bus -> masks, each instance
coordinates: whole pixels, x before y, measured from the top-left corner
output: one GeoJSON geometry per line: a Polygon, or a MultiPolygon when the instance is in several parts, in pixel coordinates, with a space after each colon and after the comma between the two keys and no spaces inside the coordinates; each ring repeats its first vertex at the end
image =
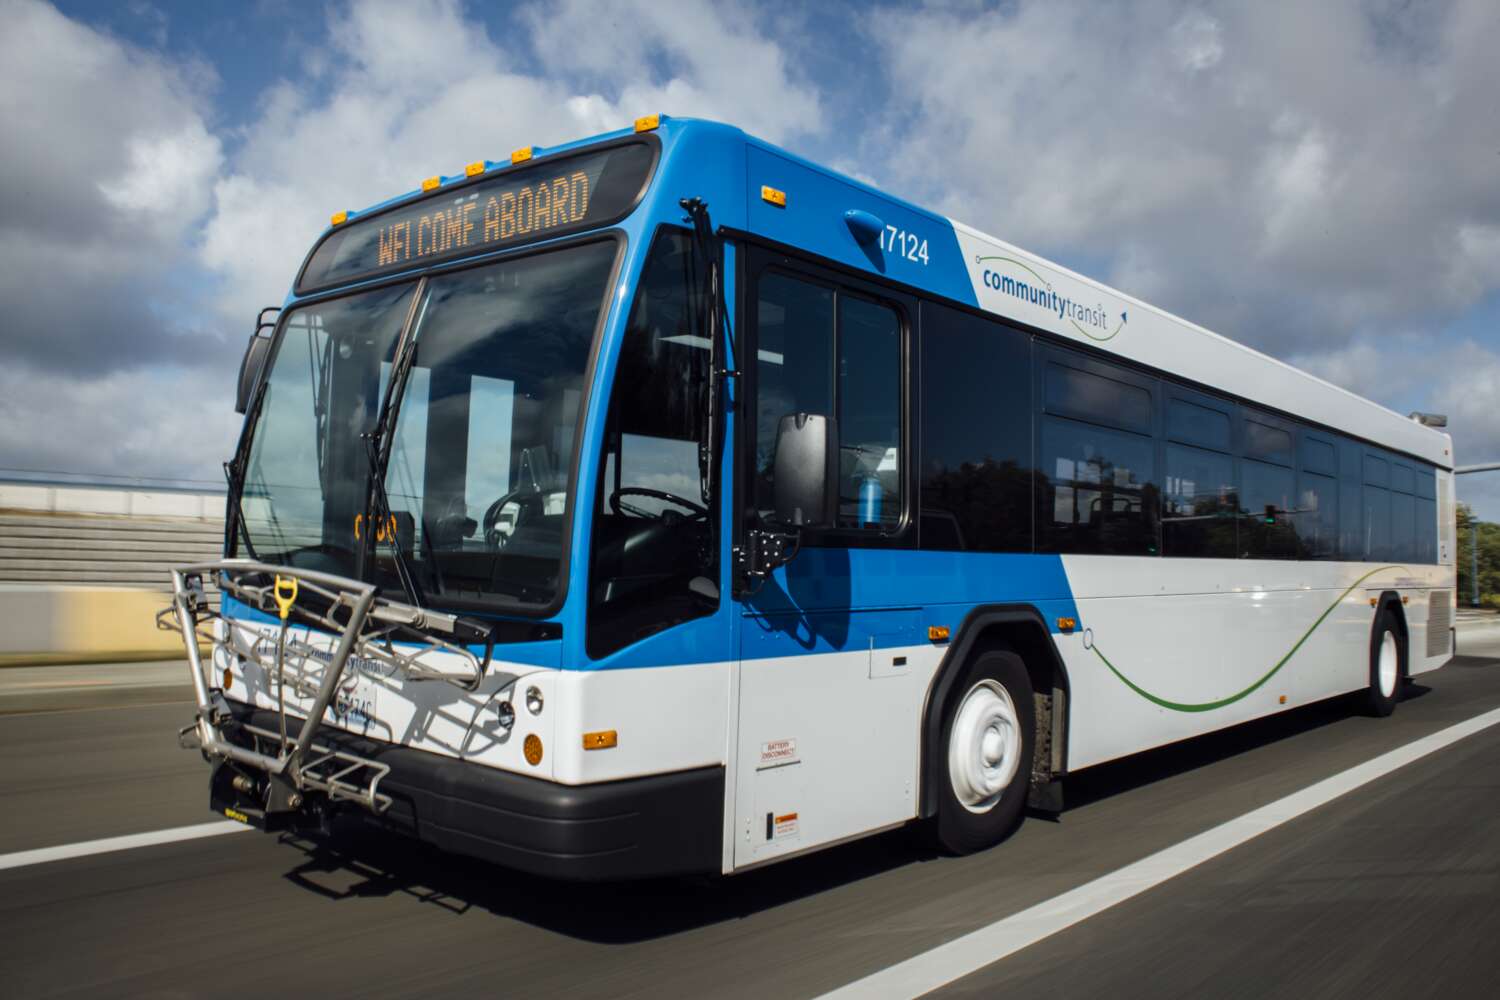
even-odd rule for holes
{"type": "Polygon", "coordinates": [[[916,826],[945,852],[976,852],[1003,841],[1029,811],[1060,812],[1065,776],[1121,757],[1340,695],[1387,716],[1411,678],[1442,666],[1454,653],[1454,459],[1440,420],[1398,414],[1025,251],[716,122],[649,116],[608,135],[477,162],[370,209],[339,211],[309,252],[282,307],[261,313],[241,366],[223,560],[174,570],[175,598],[159,622],[184,634],[197,712],[180,739],[208,760],[211,809],[262,829],[346,829],[359,819],[456,853],[565,880],[734,873],[897,827],[916,826]]]}

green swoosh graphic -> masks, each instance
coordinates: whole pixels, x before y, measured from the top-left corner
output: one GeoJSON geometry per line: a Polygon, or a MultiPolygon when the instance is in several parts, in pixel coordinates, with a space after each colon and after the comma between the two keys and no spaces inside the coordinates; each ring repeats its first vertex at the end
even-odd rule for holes
{"type": "Polygon", "coordinates": [[[1125,325],[1124,319],[1115,329],[1115,330],[1104,336],[1096,336],[1084,328],[1075,321],[1069,318],[1069,322],[1083,335],[1088,338],[1097,342],[1105,342],[1111,340],[1119,334],[1125,325]]]}
{"type": "Polygon", "coordinates": [[[1268,672],[1242,691],[1220,700],[1201,703],[1186,703],[1174,702],[1151,693],[1130,680],[1092,643],[1089,647],[1119,680],[1140,696],[1162,707],[1179,712],[1204,712],[1227,706],[1243,699],[1264,685],[1285,666],[1312,634],[1351,592],[1372,576],[1387,570],[1404,569],[1404,566],[1383,566],[1369,572],[1357,580],[1340,595],[1312,624],[1296,643],[1268,672]]]}
{"type": "MultiPolygon", "coordinates": [[[[1049,291],[1053,291],[1051,282],[1023,261],[1017,259],[1001,256],[977,256],[976,263],[995,261],[1013,264],[1024,270],[1040,282],[1046,285],[1049,291]]],[[[1124,320],[1111,332],[1104,336],[1096,336],[1080,325],[1070,317],[1069,321],[1080,334],[1096,342],[1106,342],[1115,338],[1122,330],[1125,324],[1124,320]]]]}

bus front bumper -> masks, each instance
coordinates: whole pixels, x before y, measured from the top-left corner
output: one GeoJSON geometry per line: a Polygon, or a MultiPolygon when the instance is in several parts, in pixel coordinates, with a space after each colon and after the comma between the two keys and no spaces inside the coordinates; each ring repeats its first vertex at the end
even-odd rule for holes
{"type": "MultiPolygon", "coordinates": [[[[324,726],[318,732],[319,744],[390,767],[378,788],[392,803],[367,821],[446,850],[547,877],[570,880],[614,880],[694,873],[718,873],[721,869],[725,770],[719,766],[588,785],[570,786],[364,738],[324,726]]],[[[276,713],[229,702],[232,719],[221,727],[226,740],[248,746],[244,724],[272,730],[280,724],[276,713]]],[[[211,782],[211,803],[216,812],[238,817],[226,765],[220,763],[211,782]]]]}

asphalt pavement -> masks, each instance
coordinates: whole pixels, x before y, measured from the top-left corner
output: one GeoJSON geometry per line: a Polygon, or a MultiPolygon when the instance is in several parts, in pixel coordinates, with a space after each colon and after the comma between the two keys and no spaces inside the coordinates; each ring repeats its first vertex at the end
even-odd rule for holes
{"type": "MultiPolygon", "coordinates": [[[[1067,809],[1056,823],[1033,817],[1001,847],[969,858],[933,857],[900,833],[883,835],[733,878],[586,886],[551,883],[370,834],[342,846],[248,832],[0,870],[0,991],[8,996],[129,995],[191,996],[262,990],[361,996],[816,996],[1024,910],[1378,755],[1500,706],[1500,629],[1479,629],[1460,638],[1461,658],[1419,682],[1389,720],[1365,718],[1344,701],[1329,702],[1080,773],[1066,781],[1067,809]]],[[[1500,726],[1440,751],[945,988],[951,995],[1136,996],[1241,995],[1492,996],[1500,953],[1500,726]]],[[[195,754],[176,749],[176,730],[192,716],[185,681],[151,692],[159,704],[133,704],[85,671],[67,677],[66,696],[8,681],[0,680],[0,854],[206,822],[206,768],[195,754]]]]}

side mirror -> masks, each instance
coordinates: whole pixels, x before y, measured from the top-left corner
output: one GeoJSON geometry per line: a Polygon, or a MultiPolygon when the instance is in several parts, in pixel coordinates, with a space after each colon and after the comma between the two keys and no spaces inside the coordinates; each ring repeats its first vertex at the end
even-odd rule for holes
{"type": "Polygon", "coordinates": [[[788,527],[828,527],[834,523],[838,459],[836,424],[833,418],[823,415],[799,413],[786,415],[779,422],[773,466],[773,503],[778,522],[788,527]]]}
{"type": "Polygon", "coordinates": [[[238,375],[235,411],[245,415],[259,379],[271,345],[271,337],[279,307],[267,307],[258,314],[255,328],[245,350],[238,375]]]}
{"type": "Polygon", "coordinates": [[[270,339],[257,333],[251,337],[241,361],[238,378],[235,411],[240,414],[246,413],[270,346],[270,339]]]}

